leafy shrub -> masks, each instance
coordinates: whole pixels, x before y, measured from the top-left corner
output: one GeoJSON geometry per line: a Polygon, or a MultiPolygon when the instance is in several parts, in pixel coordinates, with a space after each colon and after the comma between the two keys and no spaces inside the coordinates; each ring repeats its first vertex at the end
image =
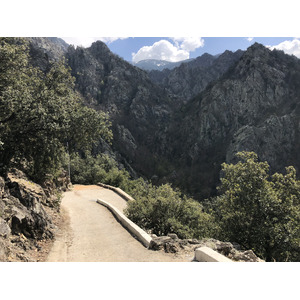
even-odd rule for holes
{"type": "Polygon", "coordinates": [[[73,183],[86,184],[95,184],[100,182],[114,186],[126,186],[126,184],[129,180],[129,174],[124,170],[119,170],[117,166],[115,161],[107,155],[103,154],[98,154],[95,158],[90,154],[86,154],[84,159],[78,154],[72,154],[70,164],[71,174],[71,178],[73,183]]]}
{"type": "Polygon", "coordinates": [[[143,182],[141,180],[135,183],[135,187],[131,192],[136,201],[129,201],[128,206],[125,212],[129,218],[143,228],[153,231],[151,232],[158,235],[165,235],[169,233],[175,233],[181,238],[201,238],[211,236],[214,226],[213,220],[211,216],[203,211],[202,206],[197,202],[192,199],[182,196],[180,192],[175,190],[168,184],[157,187],[149,183],[143,182]]]}

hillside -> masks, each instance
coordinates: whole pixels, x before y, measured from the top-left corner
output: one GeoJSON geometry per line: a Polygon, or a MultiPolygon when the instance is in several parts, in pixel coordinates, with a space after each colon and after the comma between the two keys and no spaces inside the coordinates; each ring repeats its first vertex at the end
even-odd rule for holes
{"type": "Polygon", "coordinates": [[[245,52],[237,63],[216,82],[190,101],[182,110],[175,119],[180,120],[177,124],[170,127],[169,143],[174,142],[168,155],[179,164],[177,170],[182,170],[180,178],[186,178],[188,186],[192,189],[204,184],[198,191],[202,194],[204,189],[210,185],[213,189],[218,181],[220,164],[224,161],[231,162],[238,151],[252,151],[257,152],[261,160],[267,160],[270,164],[273,171],[282,171],[286,165],[293,165],[299,170],[299,109],[300,101],[299,96],[300,60],[276,50],[271,51],[259,44],[254,44],[245,52]]]}
{"type": "Polygon", "coordinates": [[[299,170],[299,144],[298,140],[299,128],[297,124],[299,115],[299,59],[285,54],[277,50],[271,51],[259,44],[255,44],[244,51],[231,52],[227,51],[218,56],[204,55],[171,70],[146,72],[133,66],[111,52],[105,44],[99,41],[88,48],[69,48],[65,56],[76,79],[76,87],[84,97],[86,105],[108,112],[112,121],[114,137],[112,148],[103,142],[101,151],[105,151],[113,156],[135,176],[142,175],[158,183],[170,181],[200,199],[215,193],[215,188],[219,181],[220,164],[224,161],[232,162],[235,152],[242,150],[254,150],[262,160],[269,160],[272,170],[283,170],[286,165],[293,164],[299,170]]]}

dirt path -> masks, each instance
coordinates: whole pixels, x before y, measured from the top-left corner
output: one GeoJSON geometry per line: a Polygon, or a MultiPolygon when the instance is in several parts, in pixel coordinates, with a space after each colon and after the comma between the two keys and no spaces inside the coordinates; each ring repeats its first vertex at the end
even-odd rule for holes
{"type": "Polygon", "coordinates": [[[65,193],[61,204],[61,210],[63,218],[63,223],[61,227],[47,259],[50,262],[64,262],[68,261],[73,262],[118,262],[122,261],[133,262],[149,261],[154,262],[161,262],[190,261],[194,258],[189,255],[185,256],[178,256],[162,252],[148,250],[138,241],[130,235],[127,230],[122,227],[109,210],[96,202],[96,198],[100,198],[109,202],[121,211],[126,207],[126,201],[112,191],[96,186],[89,186],[75,185],[73,190],[65,193]]]}

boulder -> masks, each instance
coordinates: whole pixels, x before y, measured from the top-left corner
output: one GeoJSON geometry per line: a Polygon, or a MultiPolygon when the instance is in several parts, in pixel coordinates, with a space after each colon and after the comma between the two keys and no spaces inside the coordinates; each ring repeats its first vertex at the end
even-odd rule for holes
{"type": "Polygon", "coordinates": [[[46,204],[47,202],[47,198],[44,191],[41,186],[37,184],[30,181],[23,172],[19,170],[14,169],[6,175],[8,180],[7,185],[9,189],[11,195],[19,199],[22,204],[28,208],[32,209],[37,213],[39,213],[41,209],[41,203],[46,204]]]}
{"type": "Polygon", "coordinates": [[[235,261],[250,262],[263,262],[263,260],[256,256],[254,252],[251,250],[248,250],[244,251],[237,251],[233,252],[228,255],[229,258],[235,261]]]}
{"type": "Polygon", "coordinates": [[[149,248],[149,249],[154,250],[160,250],[164,249],[164,247],[165,243],[172,240],[172,238],[167,236],[161,236],[159,237],[153,238],[150,243],[149,248]]]}

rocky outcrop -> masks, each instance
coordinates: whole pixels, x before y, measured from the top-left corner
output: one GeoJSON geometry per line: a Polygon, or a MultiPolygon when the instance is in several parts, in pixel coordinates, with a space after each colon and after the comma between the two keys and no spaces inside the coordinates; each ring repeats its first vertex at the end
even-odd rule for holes
{"type": "Polygon", "coordinates": [[[242,250],[241,246],[236,243],[224,242],[214,239],[205,239],[201,240],[193,239],[178,239],[177,234],[170,234],[167,236],[162,236],[158,237],[154,236],[148,248],[155,251],[163,250],[167,253],[172,253],[189,252],[193,251],[198,248],[205,246],[210,248],[216,251],[234,261],[239,262],[262,262],[265,261],[256,256],[252,250],[242,250]]]}
{"type": "Polygon", "coordinates": [[[14,169],[7,174],[5,178],[0,177],[0,261],[17,261],[15,260],[27,261],[31,260],[26,253],[27,250],[38,249],[37,241],[47,239],[53,238],[53,231],[55,227],[49,215],[44,208],[51,205],[43,188],[39,185],[30,181],[22,171],[14,169]]]}

